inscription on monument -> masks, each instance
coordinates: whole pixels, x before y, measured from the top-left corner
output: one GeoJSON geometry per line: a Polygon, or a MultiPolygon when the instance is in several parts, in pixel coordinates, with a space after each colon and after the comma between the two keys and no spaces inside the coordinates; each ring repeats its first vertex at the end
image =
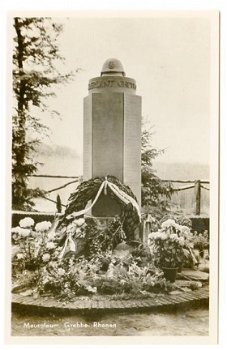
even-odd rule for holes
{"type": "Polygon", "coordinates": [[[98,88],[119,87],[132,89],[136,90],[136,85],[134,82],[124,79],[117,80],[109,79],[104,80],[99,78],[97,78],[97,80],[94,79],[89,83],[88,88],[90,90],[98,88]]]}

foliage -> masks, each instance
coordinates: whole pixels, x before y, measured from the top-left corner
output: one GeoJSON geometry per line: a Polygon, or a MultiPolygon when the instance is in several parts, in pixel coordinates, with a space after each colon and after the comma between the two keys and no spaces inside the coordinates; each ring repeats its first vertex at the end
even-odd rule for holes
{"type": "Polygon", "coordinates": [[[129,257],[127,262],[121,259],[112,258],[110,265],[105,278],[100,279],[98,288],[102,294],[112,294],[125,292],[126,293],[137,294],[143,291],[158,292],[167,290],[167,285],[162,272],[149,263],[145,266],[139,266],[138,261],[133,258],[134,257],[129,257]]]}
{"type": "Polygon", "coordinates": [[[208,233],[206,230],[202,233],[200,233],[194,232],[194,236],[193,241],[194,245],[194,249],[198,249],[201,252],[205,251],[204,250],[209,248],[209,240],[208,233]]]}
{"type": "Polygon", "coordinates": [[[82,258],[75,260],[71,258],[67,260],[51,262],[43,268],[38,284],[38,289],[40,293],[50,292],[55,295],[64,299],[72,299],[76,296],[80,295],[105,294],[110,295],[115,294],[128,293],[136,295],[141,292],[149,291],[150,292],[163,292],[168,290],[168,284],[164,278],[163,273],[152,266],[139,267],[135,261],[131,260],[126,267],[124,262],[118,259],[112,258],[107,273],[100,273],[101,264],[101,260],[97,258],[89,260],[82,258]]]}
{"type": "Polygon", "coordinates": [[[160,178],[155,174],[155,170],[153,168],[153,160],[165,151],[163,150],[159,150],[152,147],[152,132],[149,130],[143,130],[142,135],[141,144],[142,142],[141,159],[141,174],[142,188],[141,192],[142,196],[142,205],[147,212],[151,212],[160,219],[164,212],[168,212],[169,208],[168,202],[171,198],[173,191],[172,185],[170,183],[166,183],[162,182],[160,178]]]}
{"type": "MultiPolygon", "coordinates": [[[[94,200],[101,185],[107,177],[97,177],[91,179],[87,181],[83,181],[71,195],[70,195],[65,212],[59,224],[59,229],[61,229],[69,224],[74,218],[73,213],[83,210],[87,204],[90,200],[94,200]]],[[[127,204],[123,202],[111,191],[107,190],[108,195],[116,201],[118,202],[121,209],[120,219],[122,223],[124,232],[126,233],[127,239],[134,239],[134,232],[140,223],[140,219],[138,215],[137,210],[133,207],[131,203],[127,204]]],[[[108,181],[117,186],[120,190],[124,192],[131,197],[136,200],[136,198],[131,189],[127,186],[121,183],[116,177],[112,176],[107,176],[108,181]]]]}
{"type": "MultiPolygon", "coordinates": [[[[34,203],[31,199],[44,194],[41,190],[37,188],[33,190],[28,188],[28,176],[34,174],[37,169],[38,163],[34,161],[34,153],[40,141],[40,136],[47,132],[47,127],[43,125],[37,115],[36,109],[43,111],[48,109],[46,102],[48,97],[54,96],[52,87],[61,83],[67,82],[71,74],[60,74],[56,67],[58,62],[63,60],[58,48],[58,38],[62,30],[62,26],[55,23],[49,18],[40,17],[15,17],[13,24],[15,30],[13,58],[13,90],[16,101],[12,122],[12,198],[13,208],[23,210],[31,209],[34,203]],[[28,132],[32,129],[32,135],[28,132]]],[[[50,114],[56,114],[56,111],[51,111],[50,114]]]]}
{"type": "Polygon", "coordinates": [[[123,230],[122,223],[118,217],[116,217],[104,228],[99,226],[98,220],[93,219],[87,220],[88,225],[86,230],[87,232],[86,255],[87,256],[96,256],[106,251],[113,250],[116,246],[118,244],[126,240],[126,236],[123,230]]]}
{"type": "MultiPolygon", "coordinates": [[[[56,232],[57,223],[52,224],[46,221],[35,224],[33,219],[27,217],[19,221],[19,226],[12,229],[13,247],[17,247],[13,259],[13,265],[20,267],[13,276],[19,281],[14,290],[27,290],[23,293],[32,293],[36,295],[49,294],[66,301],[73,300],[76,296],[107,295],[130,295],[134,297],[151,293],[165,293],[174,288],[165,278],[160,268],[167,267],[180,267],[189,257],[193,248],[193,243],[198,244],[202,241],[200,235],[192,234],[188,226],[179,224],[173,219],[161,221],[159,231],[150,233],[148,237],[149,252],[145,244],[134,241],[128,241],[127,248],[131,245],[134,249],[128,249],[125,255],[116,255],[115,247],[125,243],[125,234],[122,228],[122,222],[116,217],[104,228],[99,225],[98,221],[91,218],[76,218],[61,230],[56,232]],[[77,253],[77,242],[82,239],[86,242],[85,248],[81,255],[77,253]],[[28,274],[27,270],[33,271],[28,274]]],[[[190,224],[186,219],[182,217],[179,221],[190,224]]]]}
{"type": "Polygon", "coordinates": [[[169,286],[164,277],[162,272],[152,264],[148,262],[144,267],[140,254],[128,255],[120,258],[113,255],[113,248],[120,242],[124,242],[125,235],[122,229],[122,223],[116,218],[112,221],[105,231],[98,231],[94,225],[94,234],[88,242],[88,247],[90,244],[90,252],[85,256],[78,256],[75,254],[68,254],[70,251],[70,241],[66,241],[70,236],[76,243],[78,239],[83,239],[87,238],[88,232],[92,235],[90,223],[86,224],[83,218],[76,219],[64,228],[64,232],[56,232],[53,225],[49,222],[45,221],[34,225],[34,220],[28,217],[21,220],[18,227],[12,229],[12,233],[13,247],[18,247],[12,259],[14,265],[20,266],[16,276],[23,284],[27,274],[27,270],[35,271],[28,280],[27,288],[36,294],[42,294],[49,293],[56,296],[61,299],[72,300],[75,296],[82,295],[107,294],[105,295],[128,293],[135,295],[139,293],[167,291],[169,286]],[[96,240],[99,247],[92,245],[96,240]],[[66,239],[62,242],[63,235],[66,239]]]}
{"type": "Polygon", "coordinates": [[[126,238],[125,232],[124,232],[122,227],[122,223],[118,217],[114,217],[108,224],[104,225],[100,225],[99,220],[95,218],[86,218],[86,223],[84,218],[74,219],[73,221],[69,221],[67,226],[65,226],[58,228],[58,231],[62,233],[61,240],[62,244],[66,245],[64,255],[71,253],[77,256],[84,255],[88,258],[92,258],[98,256],[104,252],[111,250],[112,251],[116,246],[118,244],[124,241],[126,238]],[[75,247],[76,248],[72,247],[75,243],[75,247]],[[70,234],[70,241],[69,239],[69,233],[70,234]],[[70,248],[70,242],[71,240],[71,246],[70,248]]]}
{"type": "Polygon", "coordinates": [[[75,263],[74,258],[68,258],[70,259],[58,260],[49,262],[49,264],[42,268],[40,278],[38,284],[38,290],[41,294],[46,292],[50,292],[54,295],[65,298],[66,297],[69,299],[77,295],[85,295],[94,293],[98,290],[94,287],[94,283],[99,267],[100,266],[94,262],[96,261],[89,261],[89,262],[84,259],[80,259],[75,263]]]}
{"type": "Polygon", "coordinates": [[[122,223],[117,217],[112,220],[109,225],[103,227],[98,224],[97,220],[93,219],[87,219],[88,225],[83,218],[75,219],[61,230],[55,231],[54,227],[56,223],[51,226],[51,223],[46,221],[38,223],[34,226],[34,220],[27,217],[20,221],[19,226],[12,228],[12,238],[14,255],[13,260],[14,265],[19,266],[22,270],[26,267],[36,269],[45,264],[50,260],[57,260],[59,257],[66,258],[73,256],[77,257],[83,254],[90,259],[105,255],[107,251],[112,251],[118,244],[124,241],[126,237],[122,227],[122,223]],[[78,244],[81,240],[84,242],[81,250],[78,244]]]}
{"type": "Polygon", "coordinates": [[[141,259],[142,263],[144,260],[146,263],[150,261],[151,259],[151,254],[149,249],[147,245],[141,242],[139,242],[139,244],[133,249],[132,254],[132,255],[135,259],[136,257],[141,259]]]}
{"type": "Polygon", "coordinates": [[[161,223],[161,228],[156,232],[150,233],[148,237],[148,243],[150,247],[153,257],[155,265],[159,267],[181,267],[184,262],[185,258],[185,251],[191,253],[191,248],[193,248],[192,237],[190,230],[187,226],[178,225],[174,220],[170,219],[161,223]]]}

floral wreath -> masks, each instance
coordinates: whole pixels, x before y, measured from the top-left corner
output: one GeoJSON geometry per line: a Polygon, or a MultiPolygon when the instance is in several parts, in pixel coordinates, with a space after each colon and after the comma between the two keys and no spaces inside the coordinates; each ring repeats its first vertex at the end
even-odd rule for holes
{"type": "Polygon", "coordinates": [[[108,195],[112,198],[117,201],[121,209],[120,219],[127,237],[127,239],[134,239],[134,233],[139,224],[141,220],[137,200],[130,187],[123,184],[114,176],[109,176],[105,177],[96,177],[91,179],[87,181],[82,182],[77,188],[70,196],[68,202],[65,212],[59,222],[58,228],[62,228],[69,225],[75,218],[73,214],[81,212],[81,216],[77,215],[77,217],[82,217],[84,209],[89,201],[94,201],[100,188],[106,180],[110,186],[115,186],[123,195],[124,193],[127,198],[131,197],[131,201],[124,202],[114,191],[108,190],[108,195]]]}

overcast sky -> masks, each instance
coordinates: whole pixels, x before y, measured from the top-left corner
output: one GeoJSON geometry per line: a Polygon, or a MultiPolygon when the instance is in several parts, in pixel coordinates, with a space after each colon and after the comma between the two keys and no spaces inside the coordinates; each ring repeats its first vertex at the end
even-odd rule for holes
{"type": "Polygon", "coordinates": [[[159,158],[161,162],[170,162],[209,163],[209,117],[210,63],[210,23],[208,18],[202,17],[159,17],[149,18],[71,18],[63,20],[64,24],[64,31],[61,36],[60,47],[66,59],[66,69],[71,70],[79,67],[83,69],[75,76],[75,81],[58,90],[58,97],[51,102],[52,106],[60,112],[62,120],[45,118],[45,122],[52,129],[51,142],[73,148],[82,158],[83,130],[83,99],[88,93],[87,87],[89,79],[100,75],[101,67],[106,59],[112,57],[120,59],[123,65],[127,76],[135,79],[137,83],[137,94],[142,96],[142,114],[151,124],[155,133],[153,143],[155,147],[166,149],[165,154],[159,158]]]}

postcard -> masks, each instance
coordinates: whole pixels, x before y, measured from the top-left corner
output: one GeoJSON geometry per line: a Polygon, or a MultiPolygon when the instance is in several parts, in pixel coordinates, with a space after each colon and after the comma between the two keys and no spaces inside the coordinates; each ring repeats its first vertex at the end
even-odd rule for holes
{"type": "Polygon", "coordinates": [[[86,342],[101,343],[182,343],[217,344],[218,321],[218,207],[219,145],[219,11],[181,11],[57,12],[13,12],[8,15],[8,141],[8,161],[7,246],[8,257],[7,314],[7,340],[11,343],[43,343],[50,337],[52,343],[77,344],[86,342]]]}

